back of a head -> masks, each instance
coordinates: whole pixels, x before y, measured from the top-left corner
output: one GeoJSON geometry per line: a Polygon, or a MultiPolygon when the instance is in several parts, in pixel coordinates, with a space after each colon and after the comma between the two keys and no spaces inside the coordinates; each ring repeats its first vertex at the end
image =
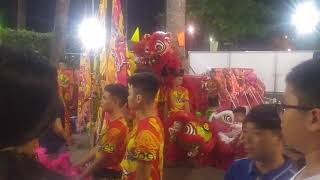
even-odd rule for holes
{"type": "Polygon", "coordinates": [[[160,82],[158,78],[152,73],[146,72],[141,72],[143,73],[138,73],[133,75],[128,78],[128,81],[129,85],[133,86],[138,92],[147,97],[148,100],[152,101],[155,97],[160,87],[160,82]]]}
{"type": "Polygon", "coordinates": [[[174,77],[183,77],[184,75],[184,69],[179,69],[173,73],[174,77]]]}
{"type": "Polygon", "coordinates": [[[124,106],[127,102],[128,98],[128,91],[127,87],[123,86],[125,85],[119,84],[111,84],[107,85],[104,89],[106,91],[110,93],[110,94],[118,99],[120,103],[120,106],[124,106]]]}
{"type": "Polygon", "coordinates": [[[135,73],[142,73],[147,72],[152,73],[152,70],[148,67],[141,67],[137,68],[134,72],[135,73]]]}
{"type": "Polygon", "coordinates": [[[208,106],[211,107],[218,107],[219,105],[219,97],[217,96],[209,96],[208,99],[208,106]]]}
{"type": "Polygon", "coordinates": [[[233,108],[233,113],[241,113],[246,114],[246,108],[245,107],[239,106],[240,107],[236,107],[234,110],[233,108]]]}
{"type": "Polygon", "coordinates": [[[44,131],[48,128],[49,124],[54,119],[55,105],[57,101],[57,76],[55,68],[51,66],[48,60],[33,52],[27,51],[15,51],[11,49],[0,47],[0,80],[1,84],[0,93],[0,117],[1,121],[0,132],[0,148],[20,145],[39,136],[44,131]]]}
{"type": "Polygon", "coordinates": [[[267,130],[271,130],[276,132],[280,132],[281,130],[281,121],[278,115],[277,110],[275,105],[269,104],[262,104],[264,105],[259,105],[251,109],[251,110],[246,117],[245,122],[246,123],[250,122],[255,124],[256,128],[261,129],[267,130]]]}
{"type": "Polygon", "coordinates": [[[309,107],[320,107],[320,63],[319,59],[313,59],[304,62],[298,65],[292,69],[289,73],[286,78],[286,82],[293,87],[296,95],[297,95],[300,106],[301,105],[309,107]]]}

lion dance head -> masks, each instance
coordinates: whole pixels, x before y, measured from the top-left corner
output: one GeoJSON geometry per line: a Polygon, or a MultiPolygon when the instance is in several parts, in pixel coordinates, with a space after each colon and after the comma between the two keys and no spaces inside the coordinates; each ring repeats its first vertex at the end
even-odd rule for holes
{"type": "Polygon", "coordinates": [[[166,155],[168,161],[176,161],[178,157],[183,158],[178,161],[185,160],[193,158],[198,158],[201,154],[210,152],[215,145],[217,139],[214,137],[212,127],[205,120],[198,118],[193,115],[189,113],[181,112],[176,113],[172,114],[166,123],[167,143],[168,143],[167,152],[167,157],[166,155]]]}
{"type": "Polygon", "coordinates": [[[180,58],[171,41],[171,35],[172,34],[158,31],[152,34],[148,34],[144,35],[143,39],[139,42],[134,45],[133,50],[137,58],[137,64],[138,68],[147,67],[149,68],[165,82],[163,83],[169,83],[172,79],[173,74],[178,71],[181,67],[180,58]]]}

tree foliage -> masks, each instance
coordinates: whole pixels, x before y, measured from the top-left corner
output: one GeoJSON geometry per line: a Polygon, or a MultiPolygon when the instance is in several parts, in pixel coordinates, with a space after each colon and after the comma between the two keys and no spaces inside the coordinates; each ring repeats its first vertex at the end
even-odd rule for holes
{"type": "Polygon", "coordinates": [[[187,9],[188,7],[188,17],[198,23],[209,32],[213,33],[218,40],[223,41],[237,41],[242,38],[248,36],[264,37],[268,33],[273,30],[277,21],[279,17],[279,13],[275,11],[274,6],[274,0],[265,1],[261,0],[188,0],[187,9]]]}
{"type": "Polygon", "coordinates": [[[0,44],[16,49],[28,49],[37,51],[42,55],[48,58],[49,58],[50,54],[50,47],[51,41],[53,37],[52,33],[40,33],[31,31],[23,30],[14,30],[7,28],[0,28],[0,44]]]}

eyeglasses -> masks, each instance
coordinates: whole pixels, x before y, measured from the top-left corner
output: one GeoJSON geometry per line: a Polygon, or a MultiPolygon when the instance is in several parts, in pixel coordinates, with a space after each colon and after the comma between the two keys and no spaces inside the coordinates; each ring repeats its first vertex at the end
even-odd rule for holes
{"type": "Polygon", "coordinates": [[[287,109],[293,109],[303,111],[308,111],[313,109],[317,107],[300,106],[292,105],[288,105],[281,102],[278,102],[276,105],[276,107],[278,115],[282,115],[285,111],[287,109]]]}

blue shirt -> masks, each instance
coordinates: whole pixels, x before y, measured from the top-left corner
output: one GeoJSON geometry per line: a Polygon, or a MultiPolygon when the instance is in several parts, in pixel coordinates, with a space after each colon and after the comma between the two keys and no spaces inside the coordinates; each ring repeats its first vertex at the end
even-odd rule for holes
{"type": "Polygon", "coordinates": [[[268,174],[260,174],[256,168],[255,165],[254,161],[246,158],[247,159],[236,160],[231,166],[225,175],[224,180],[288,180],[295,175],[297,171],[293,164],[292,164],[290,160],[286,160],[284,164],[280,167],[267,173],[268,174]]]}

